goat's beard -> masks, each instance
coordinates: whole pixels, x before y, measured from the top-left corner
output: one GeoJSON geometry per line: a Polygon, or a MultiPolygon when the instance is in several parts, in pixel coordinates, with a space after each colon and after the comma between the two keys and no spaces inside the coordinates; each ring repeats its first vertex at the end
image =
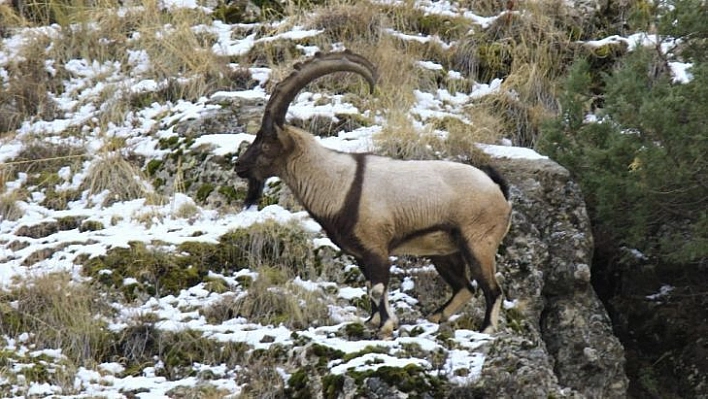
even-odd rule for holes
{"type": "Polygon", "coordinates": [[[248,186],[247,193],[246,197],[244,201],[244,208],[248,208],[253,205],[257,204],[262,196],[265,184],[265,180],[255,179],[257,178],[250,177],[248,180],[248,186]]]}

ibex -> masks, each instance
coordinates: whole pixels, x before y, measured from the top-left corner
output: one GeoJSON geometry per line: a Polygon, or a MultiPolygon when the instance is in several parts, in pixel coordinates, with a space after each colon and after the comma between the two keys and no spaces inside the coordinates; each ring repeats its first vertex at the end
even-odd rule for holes
{"type": "Polygon", "coordinates": [[[336,72],[347,71],[361,75],[367,81],[372,92],[377,79],[375,67],[365,58],[349,51],[316,54],[310,61],[295,65],[295,71],[276,86],[265,108],[261,126],[253,142],[237,160],[235,170],[240,177],[248,179],[248,193],[245,202],[246,208],[258,202],[267,178],[277,176],[285,183],[308,212],[322,227],[337,246],[354,257],[367,281],[371,307],[369,322],[378,328],[381,336],[390,338],[399,321],[390,308],[387,295],[390,276],[389,255],[408,255],[429,257],[440,275],[453,291],[453,297],[428,317],[433,322],[445,321],[472,297],[473,287],[466,271],[467,266],[485,295],[486,307],[482,330],[489,333],[496,329],[501,305],[501,289],[495,277],[495,254],[510,225],[511,204],[508,200],[508,185],[492,167],[480,169],[464,164],[444,161],[408,161],[361,153],[344,153],[325,148],[308,132],[285,124],[285,116],[290,103],[301,89],[317,78],[336,72]]]}

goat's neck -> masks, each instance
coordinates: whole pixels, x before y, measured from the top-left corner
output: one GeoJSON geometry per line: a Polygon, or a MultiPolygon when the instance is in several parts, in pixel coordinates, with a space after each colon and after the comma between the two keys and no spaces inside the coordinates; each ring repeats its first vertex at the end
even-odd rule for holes
{"type": "Polygon", "coordinates": [[[316,217],[326,217],[338,212],[342,207],[356,172],[356,162],[351,154],[337,152],[324,147],[311,136],[297,141],[297,145],[302,147],[293,152],[287,163],[286,170],[280,176],[305,208],[316,217]]]}

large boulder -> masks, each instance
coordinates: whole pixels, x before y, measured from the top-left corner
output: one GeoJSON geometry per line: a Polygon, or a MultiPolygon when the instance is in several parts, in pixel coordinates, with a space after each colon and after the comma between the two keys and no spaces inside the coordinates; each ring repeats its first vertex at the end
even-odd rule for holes
{"type": "MultiPolygon", "coordinates": [[[[514,209],[512,228],[505,241],[506,248],[498,266],[504,276],[508,299],[518,300],[523,304],[514,308],[523,314],[523,341],[514,333],[501,339],[509,344],[502,352],[488,358],[480,383],[490,396],[529,397],[546,396],[558,388],[565,393],[573,392],[591,398],[625,397],[628,385],[624,369],[624,351],[618,339],[613,335],[611,321],[590,283],[590,267],[592,263],[593,243],[590,225],[580,187],[571,179],[568,171],[551,160],[500,159],[498,165],[512,186],[511,192],[514,209]],[[556,387],[548,383],[555,380],[556,387]]],[[[507,313],[507,326],[516,326],[507,313]]]]}

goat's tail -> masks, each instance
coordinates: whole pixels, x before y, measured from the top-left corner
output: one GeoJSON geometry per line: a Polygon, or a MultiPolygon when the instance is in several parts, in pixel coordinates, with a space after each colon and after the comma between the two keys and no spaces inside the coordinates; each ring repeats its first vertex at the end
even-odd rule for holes
{"type": "Polygon", "coordinates": [[[486,173],[500,188],[504,196],[507,201],[509,200],[509,186],[507,182],[501,174],[493,167],[489,165],[484,165],[477,167],[486,173]]]}

